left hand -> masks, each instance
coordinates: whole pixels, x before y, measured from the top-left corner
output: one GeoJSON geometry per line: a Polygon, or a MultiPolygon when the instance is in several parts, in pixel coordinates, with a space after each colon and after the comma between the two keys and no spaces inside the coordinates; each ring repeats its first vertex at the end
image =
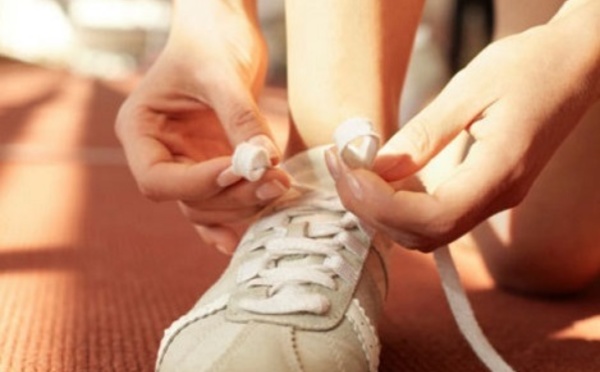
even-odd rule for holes
{"type": "Polygon", "coordinates": [[[462,71],[457,74],[433,102],[408,123],[382,148],[372,171],[344,169],[344,164],[332,151],[328,155],[328,163],[344,205],[370,226],[388,235],[402,246],[423,251],[430,251],[459,237],[493,214],[515,206],[522,201],[538,175],[562,142],[587,110],[599,97],[600,55],[597,40],[587,49],[591,37],[584,27],[577,27],[577,13],[496,42],[487,47],[462,71]],[[427,191],[414,182],[416,173],[425,167],[429,161],[463,131],[468,132],[474,142],[465,158],[443,181],[427,191]]]}
{"type": "Polygon", "coordinates": [[[263,85],[267,67],[267,49],[256,18],[253,1],[191,0],[176,1],[174,20],[168,42],[159,58],[121,108],[116,122],[116,132],[125,150],[129,165],[142,193],[150,199],[156,201],[177,200],[184,214],[193,225],[205,243],[227,253],[232,253],[238,245],[241,235],[251,221],[264,206],[284,192],[289,186],[288,175],[280,169],[269,169],[257,183],[226,176],[233,147],[245,141],[254,142],[270,150],[273,162],[279,161],[280,151],[276,147],[267,121],[258,107],[256,98],[263,85]]]}

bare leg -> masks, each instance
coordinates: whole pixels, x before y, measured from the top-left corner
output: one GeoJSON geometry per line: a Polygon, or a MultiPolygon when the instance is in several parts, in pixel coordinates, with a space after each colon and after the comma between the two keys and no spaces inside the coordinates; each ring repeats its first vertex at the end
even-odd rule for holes
{"type": "MultiPolygon", "coordinates": [[[[600,160],[600,151],[597,145],[600,141],[600,106],[596,104],[558,151],[539,178],[523,203],[516,208],[500,213],[481,225],[464,241],[474,243],[479,247],[492,274],[500,285],[521,291],[543,293],[563,293],[579,290],[595,279],[600,271],[600,160]]],[[[548,20],[563,1],[536,0],[524,2],[520,0],[497,0],[497,36],[502,37],[548,20]]]]}
{"type": "Polygon", "coordinates": [[[399,100],[413,40],[422,9],[422,0],[401,1],[392,0],[365,1],[361,0],[287,0],[286,5],[289,68],[288,73],[289,96],[292,119],[295,124],[292,129],[288,152],[294,153],[306,146],[310,147],[331,142],[334,129],[343,121],[352,117],[367,117],[373,121],[379,133],[386,139],[397,130],[399,100]]]}

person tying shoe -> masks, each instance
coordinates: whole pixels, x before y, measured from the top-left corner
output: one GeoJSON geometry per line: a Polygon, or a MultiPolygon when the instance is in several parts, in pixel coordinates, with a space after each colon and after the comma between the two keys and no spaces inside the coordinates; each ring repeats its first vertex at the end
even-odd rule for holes
{"type": "Polygon", "coordinates": [[[397,132],[398,104],[412,43],[422,6],[422,1],[287,1],[288,84],[291,119],[290,138],[284,149],[277,149],[267,122],[256,104],[266,70],[266,52],[256,16],[254,0],[177,0],[175,4],[171,34],[163,53],[122,107],[117,122],[117,132],[142,193],[154,200],[176,200],[206,243],[235,256],[221,279],[164,336],[156,368],[161,371],[238,370],[376,371],[378,363],[377,318],[385,290],[386,236],[405,248],[431,252],[466,235],[477,246],[498,286],[526,293],[553,294],[582,290],[599,275],[600,172],[596,161],[600,131],[600,43],[600,2],[589,0],[519,2],[515,0],[496,1],[496,40],[451,80],[443,91],[406,125],[397,132]],[[383,145],[371,169],[346,167],[338,152],[325,150],[339,124],[356,117],[368,118],[383,145]],[[246,142],[263,149],[270,164],[258,180],[248,180],[231,171],[233,148],[246,142]],[[427,169],[433,161],[447,161],[443,171],[427,169]],[[536,12],[522,11],[524,6],[535,6],[536,12]]]}

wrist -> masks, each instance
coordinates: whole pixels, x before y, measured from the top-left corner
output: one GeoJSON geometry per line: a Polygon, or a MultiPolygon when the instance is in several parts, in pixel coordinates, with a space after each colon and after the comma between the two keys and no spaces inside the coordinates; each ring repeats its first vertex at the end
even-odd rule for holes
{"type": "Polygon", "coordinates": [[[237,27],[241,24],[249,24],[259,33],[259,25],[256,2],[258,0],[174,0],[170,34],[170,39],[188,38],[192,38],[196,41],[200,39],[218,36],[222,34],[224,30],[237,27]]]}
{"type": "MultiPolygon", "coordinates": [[[[556,27],[561,33],[567,37],[566,42],[569,42],[576,58],[581,62],[582,70],[584,71],[585,79],[582,83],[586,85],[594,101],[600,99],[600,36],[600,2],[596,0],[571,0],[566,2],[554,18],[547,24],[552,27],[556,27]]],[[[566,59],[572,56],[565,56],[566,59]]]]}
{"type": "Polygon", "coordinates": [[[173,0],[173,12],[174,20],[182,20],[187,21],[188,17],[198,20],[209,20],[224,13],[242,15],[254,21],[258,20],[257,13],[257,0],[173,0]]]}
{"type": "Polygon", "coordinates": [[[257,77],[262,76],[267,60],[267,52],[265,40],[261,32],[257,17],[256,0],[176,0],[172,22],[168,41],[163,52],[164,56],[180,65],[188,71],[203,71],[205,75],[210,70],[229,71],[228,73],[242,76],[250,82],[255,82],[257,77]]]}

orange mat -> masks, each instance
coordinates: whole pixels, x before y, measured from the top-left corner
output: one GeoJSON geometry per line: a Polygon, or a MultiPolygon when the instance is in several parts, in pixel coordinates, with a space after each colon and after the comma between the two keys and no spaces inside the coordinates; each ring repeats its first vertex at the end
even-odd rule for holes
{"type": "MultiPolygon", "coordinates": [[[[5,61],[0,64],[0,225],[0,371],[151,371],[163,329],[188,309],[222,272],[228,258],[203,246],[173,203],[155,204],[141,198],[129,173],[112,129],[115,113],[128,91],[127,85],[103,82],[5,61]]],[[[479,320],[491,342],[518,371],[600,371],[600,284],[577,297],[557,300],[525,298],[495,289],[476,252],[457,250],[453,253],[479,320]]],[[[392,283],[382,327],[383,350],[381,371],[480,371],[484,370],[458,332],[442,294],[436,272],[430,256],[398,250],[391,256],[390,267],[392,283]]],[[[286,111],[283,95],[271,92],[263,102],[272,117],[283,121],[286,111]]]]}

